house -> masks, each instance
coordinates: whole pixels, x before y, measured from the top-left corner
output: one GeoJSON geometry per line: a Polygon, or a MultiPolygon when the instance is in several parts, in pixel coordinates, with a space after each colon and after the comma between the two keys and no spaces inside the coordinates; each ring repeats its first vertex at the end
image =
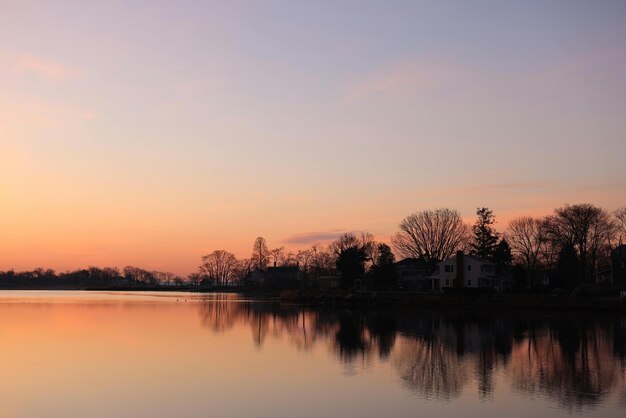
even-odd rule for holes
{"type": "Polygon", "coordinates": [[[555,284],[554,270],[550,269],[542,268],[538,268],[535,272],[536,279],[540,285],[544,287],[548,287],[555,284]]]}
{"type": "Polygon", "coordinates": [[[321,290],[327,290],[338,289],[341,283],[340,281],[340,277],[335,275],[328,275],[326,276],[319,276],[317,279],[317,284],[321,290]]]}
{"type": "Polygon", "coordinates": [[[272,288],[278,288],[282,289],[289,288],[294,288],[298,286],[302,278],[302,274],[299,266],[276,266],[267,268],[265,279],[265,286],[272,288]]]}
{"type": "Polygon", "coordinates": [[[254,288],[261,287],[265,286],[266,280],[266,272],[260,269],[256,268],[247,274],[244,280],[246,286],[254,288]]]}
{"type": "Polygon", "coordinates": [[[431,276],[433,272],[433,265],[422,259],[414,258],[406,258],[395,263],[395,267],[398,273],[400,287],[405,290],[412,291],[428,291],[433,289],[432,284],[431,276]]]}
{"type": "Polygon", "coordinates": [[[490,288],[500,292],[510,291],[511,286],[511,279],[507,277],[496,275],[496,266],[492,263],[479,257],[464,254],[461,250],[456,255],[441,262],[437,265],[437,269],[431,277],[433,288],[443,290],[447,288],[490,288]]]}
{"type": "Polygon", "coordinates": [[[610,282],[614,285],[622,287],[626,287],[626,245],[622,244],[613,249],[610,256],[611,261],[610,272],[610,282]]]}

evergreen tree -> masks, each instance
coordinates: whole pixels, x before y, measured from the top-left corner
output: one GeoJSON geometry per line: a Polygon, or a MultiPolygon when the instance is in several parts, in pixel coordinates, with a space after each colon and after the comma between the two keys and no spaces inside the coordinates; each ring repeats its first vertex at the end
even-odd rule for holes
{"type": "Polygon", "coordinates": [[[353,289],[356,280],[364,278],[365,272],[365,263],[367,258],[364,250],[357,246],[352,246],[342,250],[337,257],[336,266],[341,276],[341,287],[344,289],[353,289]]]}
{"type": "Polygon", "coordinates": [[[470,254],[483,258],[490,261],[494,261],[494,256],[498,241],[499,235],[493,226],[495,223],[495,216],[491,210],[485,207],[476,209],[477,219],[472,228],[473,235],[473,239],[470,245],[470,254]]]}
{"type": "Polygon", "coordinates": [[[579,258],[574,245],[566,244],[561,249],[558,256],[556,271],[557,280],[560,286],[565,289],[571,290],[578,284],[580,275],[579,272],[579,258]]]}
{"type": "Polygon", "coordinates": [[[397,272],[395,266],[395,258],[391,248],[386,244],[382,243],[377,246],[377,256],[371,269],[371,275],[373,282],[374,288],[378,290],[386,290],[395,287],[397,283],[397,272]]]}
{"type": "Polygon", "coordinates": [[[493,261],[499,271],[504,267],[511,265],[512,261],[512,255],[511,248],[508,242],[505,238],[502,238],[497,245],[494,250],[493,257],[493,261]]]}

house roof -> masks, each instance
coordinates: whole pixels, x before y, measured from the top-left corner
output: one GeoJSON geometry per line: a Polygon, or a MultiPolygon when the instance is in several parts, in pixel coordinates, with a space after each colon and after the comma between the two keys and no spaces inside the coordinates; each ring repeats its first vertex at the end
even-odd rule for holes
{"type": "MultiPolygon", "coordinates": [[[[466,254],[462,254],[464,258],[470,259],[478,263],[485,264],[494,264],[489,261],[483,258],[476,256],[466,254]]],[[[452,261],[456,261],[456,254],[452,256],[443,261],[442,262],[442,263],[452,261]]]]}
{"type": "Polygon", "coordinates": [[[268,267],[268,272],[296,272],[300,270],[298,266],[277,266],[273,267],[268,267]]]}
{"type": "Polygon", "coordinates": [[[424,261],[417,258],[405,258],[401,260],[396,262],[395,263],[396,266],[405,266],[414,264],[418,264],[424,261]]]}
{"type": "Polygon", "coordinates": [[[622,244],[618,246],[611,251],[611,254],[613,257],[626,258],[626,244],[622,244]]]}

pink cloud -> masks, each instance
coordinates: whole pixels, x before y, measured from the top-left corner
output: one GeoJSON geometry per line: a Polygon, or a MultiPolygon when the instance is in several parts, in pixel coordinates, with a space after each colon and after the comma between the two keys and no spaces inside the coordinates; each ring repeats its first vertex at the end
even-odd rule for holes
{"type": "Polygon", "coordinates": [[[346,232],[334,230],[332,231],[326,231],[308,232],[296,234],[289,237],[283,240],[284,243],[294,245],[309,245],[329,242],[334,240],[338,238],[341,234],[346,232]]]}

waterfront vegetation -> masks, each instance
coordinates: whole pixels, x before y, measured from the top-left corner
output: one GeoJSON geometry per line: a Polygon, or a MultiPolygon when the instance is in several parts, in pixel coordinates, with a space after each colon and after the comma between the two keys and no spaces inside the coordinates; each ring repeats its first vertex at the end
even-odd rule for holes
{"type": "Polygon", "coordinates": [[[197,271],[185,277],[167,272],[152,271],[136,267],[90,267],[69,272],[58,273],[52,270],[39,268],[32,271],[18,272],[12,271],[0,272],[0,287],[18,289],[153,289],[208,290],[215,289],[250,290],[319,289],[320,278],[335,277],[342,292],[358,290],[397,292],[403,291],[395,264],[398,258],[412,258],[433,272],[438,263],[461,250],[494,264],[498,273],[512,278],[512,291],[518,293],[551,293],[568,294],[584,286],[590,293],[614,294],[626,284],[602,272],[611,271],[611,252],[621,245],[626,235],[626,207],[613,212],[588,204],[576,204],[556,208],[552,215],[541,218],[522,216],[513,219],[501,232],[496,229],[496,216],[489,208],[478,208],[473,224],[465,223],[458,211],[446,208],[420,211],[408,216],[400,222],[399,229],[392,237],[390,243],[379,242],[368,232],[343,233],[328,245],[314,245],[307,249],[287,250],[283,247],[271,248],[263,237],[256,238],[250,258],[239,259],[232,253],[219,249],[202,256],[197,271]],[[273,269],[282,274],[281,280],[254,281],[255,274],[264,274],[273,269]],[[290,269],[286,278],[281,269],[290,269]]]}

